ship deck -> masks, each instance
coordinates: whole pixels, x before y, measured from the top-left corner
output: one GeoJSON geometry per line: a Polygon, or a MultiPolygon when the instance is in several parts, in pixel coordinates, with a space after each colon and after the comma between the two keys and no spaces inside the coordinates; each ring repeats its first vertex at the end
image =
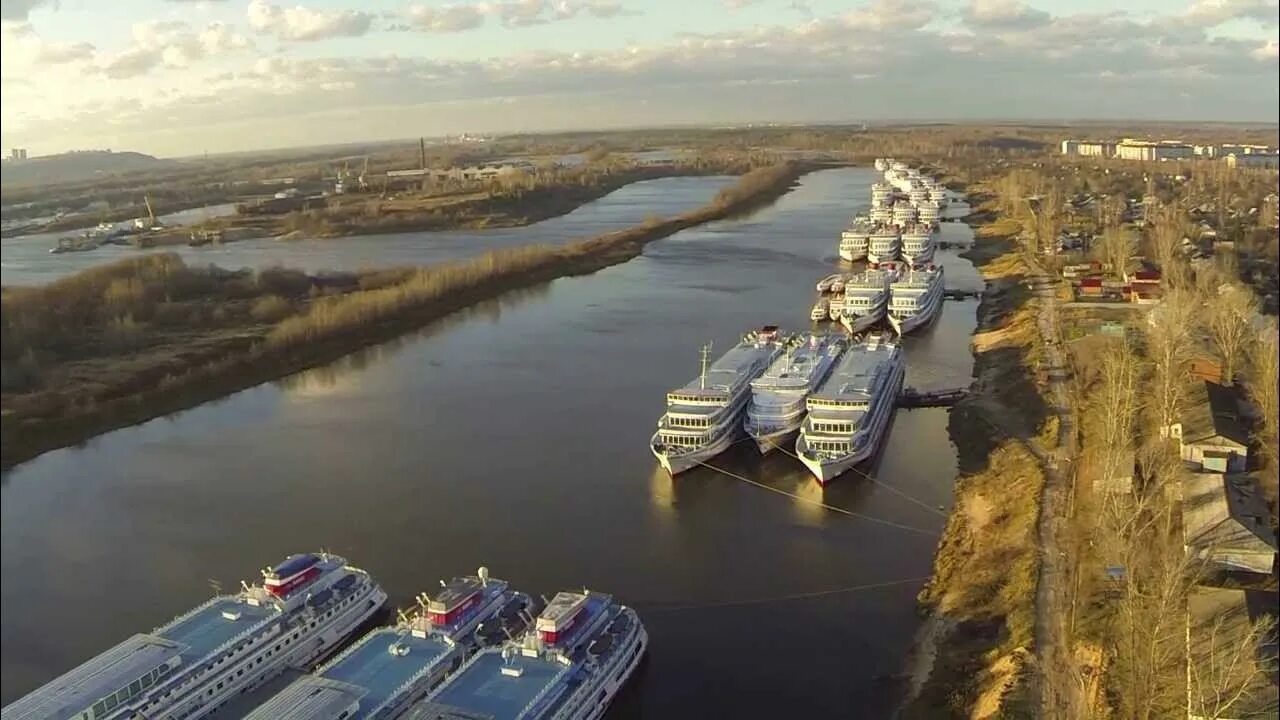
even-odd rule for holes
{"type": "Polygon", "coordinates": [[[197,662],[225,643],[263,624],[265,620],[278,614],[273,606],[253,606],[229,596],[219,598],[156,632],[159,637],[187,646],[181,653],[185,663],[197,662]],[[223,616],[223,611],[239,613],[239,619],[232,620],[223,616]]]}
{"type": "MultiPolygon", "coordinates": [[[[874,349],[864,345],[855,345],[847,351],[839,364],[812,396],[810,400],[869,401],[872,397],[872,391],[876,384],[877,376],[883,372],[886,367],[885,363],[891,358],[897,347],[889,344],[880,344],[874,349]]],[[[823,413],[829,412],[825,407],[823,413]]]]}
{"type": "Polygon", "coordinates": [[[753,343],[740,343],[711,364],[706,373],[705,384],[701,377],[695,377],[675,392],[685,392],[696,393],[717,390],[723,392],[729,391],[754,373],[762,359],[768,358],[774,349],[774,345],[757,346],[753,343]]]}
{"type": "MultiPolygon", "coordinates": [[[[362,709],[371,709],[391,698],[398,688],[415,677],[420,672],[447,657],[453,649],[437,638],[419,638],[392,628],[384,628],[373,633],[319,673],[320,677],[358,686],[368,691],[361,703],[362,709]],[[396,642],[410,649],[406,655],[394,655],[388,649],[396,642]]],[[[351,717],[364,717],[358,714],[351,717]]]]}
{"type": "Polygon", "coordinates": [[[518,655],[505,662],[500,652],[487,652],[477,657],[475,661],[446,684],[431,701],[432,705],[454,707],[497,720],[511,720],[519,717],[522,711],[541,695],[557,683],[564,682],[572,667],[543,658],[518,655]],[[508,675],[502,672],[503,667],[514,668],[519,676],[508,675]]]}

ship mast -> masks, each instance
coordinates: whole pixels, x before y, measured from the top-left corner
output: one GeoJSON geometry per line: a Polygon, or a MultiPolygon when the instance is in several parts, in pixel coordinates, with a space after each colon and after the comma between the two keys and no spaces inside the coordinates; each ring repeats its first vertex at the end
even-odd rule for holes
{"type": "Polygon", "coordinates": [[[700,389],[705,390],[705,383],[709,357],[711,351],[712,343],[708,343],[703,345],[700,351],[701,360],[700,389]]]}

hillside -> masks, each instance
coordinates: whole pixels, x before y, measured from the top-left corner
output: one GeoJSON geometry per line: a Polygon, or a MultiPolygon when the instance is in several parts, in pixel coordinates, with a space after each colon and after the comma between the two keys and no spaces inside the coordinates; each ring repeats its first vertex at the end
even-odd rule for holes
{"type": "Polygon", "coordinates": [[[37,157],[21,162],[4,162],[0,167],[0,183],[7,187],[41,185],[91,179],[97,177],[134,171],[156,169],[171,165],[172,161],[158,159],[152,156],[135,152],[114,152],[109,151],[82,151],[37,157]]]}

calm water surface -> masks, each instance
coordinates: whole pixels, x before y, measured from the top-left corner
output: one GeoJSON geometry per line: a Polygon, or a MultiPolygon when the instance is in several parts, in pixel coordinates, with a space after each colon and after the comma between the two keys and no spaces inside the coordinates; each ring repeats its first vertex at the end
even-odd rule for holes
{"type": "MultiPolygon", "coordinates": [[[[121,246],[107,246],[81,253],[50,254],[48,250],[64,232],[3,239],[0,279],[4,285],[42,284],[94,265],[144,253],[177,252],[191,265],[212,264],[227,268],[282,266],[310,271],[337,270],[424,264],[480,254],[488,250],[528,244],[558,244],[636,225],[652,215],[667,216],[693,209],[710,201],[719,190],[736,181],[735,177],[674,177],[633,183],[569,213],[530,226],[504,229],[406,233],[289,241],[262,238],[214,246],[189,247],[185,245],[140,250],[121,246]]],[[[170,216],[175,223],[197,220],[204,210],[192,210],[170,216]]]]}
{"type": "MultiPolygon", "coordinates": [[[[649,246],[642,257],[587,277],[565,279],[471,309],[416,334],[312,371],[40,457],[7,473],[2,491],[3,698],[8,701],[133,632],[147,630],[208,597],[210,578],[229,588],[287,552],[325,547],[370,570],[401,606],[440,579],[488,564],[494,574],[536,594],[584,586],[612,593],[639,609],[651,635],[651,658],[613,711],[614,717],[801,716],[807,714],[882,717],[895,699],[897,675],[918,624],[914,599],[930,569],[942,517],[850,473],[823,491],[794,459],[776,453],[763,459],[745,442],[715,461],[720,467],[799,496],[926,531],[921,533],[842,515],[701,468],[671,480],[659,468],[646,447],[667,391],[696,375],[700,343],[728,349],[742,331],[766,323],[805,328],[815,281],[831,271],[839,232],[853,211],[866,207],[873,171],[847,168],[810,174],[793,193],[752,217],[691,229],[649,246]]],[[[956,465],[943,410],[898,411],[882,454],[862,470],[931,507],[949,506],[956,465]]],[[[910,385],[967,384],[975,303],[951,302],[935,325],[906,340],[910,385]]],[[[951,287],[981,287],[973,268],[950,252],[939,252],[951,287]]],[[[946,223],[947,239],[968,239],[966,226],[946,223]]]]}

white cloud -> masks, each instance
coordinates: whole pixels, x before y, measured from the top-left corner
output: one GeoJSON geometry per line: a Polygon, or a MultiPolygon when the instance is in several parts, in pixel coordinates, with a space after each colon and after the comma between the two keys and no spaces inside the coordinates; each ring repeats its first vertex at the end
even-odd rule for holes
{"type": "Polygon", "coordinates": [[[209,57],[226,54],[252,47],[251,41],[228,25],[220,22],[211,23],[199,32],[193,31],[187,23],[180,21],[150,21],[135,24],[132,28],[133,41],[129,47],[102,60],[98,67],[108,78],[123,79],[142,75],[158,67],[185,68],[209,57]]]}
{"type": "Polygon", "coordinates": [[[1184,20],[1205,27],[1213,27],[1233,19],[1253,20],[1268,25],[1277,25],[1280,8],[1276,0],[1196,0],[1184,14],[1184,20]]]}
{"type": "Polygon", "coordinates": [[[913,30],[923,27],[934,17],[937,11],[937,4],[931,0],[872,0],[866,6],[852,11],[846,15],[844,19],[848,26],[853,29],[880,31],[894,31],[913,30]]]}
{"type": "Polygon", "coordinates": [[[250,27],[260,32],[273,35],[282,40],[297,41],[313,41],[337,37],[351,37],[364,35],[370,29],[374,15],[368,12],[349,10],[314,10],[301,5],[290,7],[281,7],[264,0],[251,0],[246,11],[250,27]]]}
{"type": "Polygon", "coordinates": [[[57,65],[78,62],[92,59],[95,49],[92,44],[85,42],[64,43],[47,41],[37,34],[29,22],[3,21],[0,31],[0,43],[4,62],[25,68],[46,65],[57,65]]]}
{"type": "Polygon", "coordinates": [[[437,33],[458,32],[480,28],[491,18],[506,28],[520,28],[567,20],[583,15],[599,18],[609,18],[621,15],[630,14],[622,4],[613,0],[503,0],[468,4],[450,4],[438,6],[414,5],[407,8],[408,29],[437,33]]]}
{"type": "Polygon", "coordinates": [[[1003,29],[1023,29],[1038,26],[1049,22],[1051,16],[1046,12],[1033,8],[1020,0],[971,0],[969,4],[960,14],[967,25],[976,28],[1003,29]]]}
{"type": "Polygon", "coordinates": [[[1253,50],[1250,54],[1254,59],[1263,62],[1269,62],[1273,64],[1280,58],[1280,46],[1276,39],[1270,39],[1262,46],[1253,50]]]}

